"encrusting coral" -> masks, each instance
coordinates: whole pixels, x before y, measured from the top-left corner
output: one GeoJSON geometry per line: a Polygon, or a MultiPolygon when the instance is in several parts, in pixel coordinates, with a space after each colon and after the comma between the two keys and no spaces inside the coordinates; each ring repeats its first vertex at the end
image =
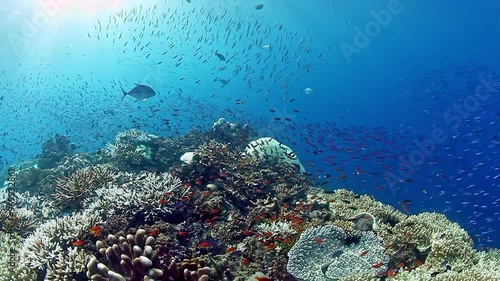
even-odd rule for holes
{"type": "Polygon", "coordinates": [[[360,238],[350,242],[342,229],[332,225],[325,225],[325,226],[309,228],[303,232],[298,240],[288,253],[289,258],[287,266],[288,271],[295,277],[305,280],[316,281],[330,280],[331,279],[335,280],[355,274],[365,273],[375,277],[378,272],[386,270],[390,257],[386,254],[382,240],[371,232],[360,232],[360,238]]]}

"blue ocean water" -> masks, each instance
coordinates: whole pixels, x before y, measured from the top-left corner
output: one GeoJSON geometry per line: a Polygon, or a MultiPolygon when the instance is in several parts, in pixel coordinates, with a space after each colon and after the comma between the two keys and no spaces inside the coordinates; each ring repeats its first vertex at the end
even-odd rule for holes
{"type": "Polygon", "coordinates": [[[477,247],[499,247],[500,181],[499,96],[500,86],[498,49],[500,20],[496,0],[471,4],[463,1],[371,1],[361,4],[350,1],[267,1],[261,10],[254,9],[259,1],[226,0],[214,1],[122,1],[47,0],[43,1],[4,1],[0,11],[2,18],[1,70],[0,119],[1,168],[32,158],[40,152],[42,142],[57,133],[68,135],[81,151],[95,151],[111,141],[118,132],[134,127],[164,136],[177,136],[195,127],[208,128],[221,116],[232,122],[248,122],[263,136],[272,136],[293,148],[316,183],[328,189],[345,188],[371,195],[410,214],[426,211],[442,212],[469,232],[477,247]],[[121,87],[130,90],[136,83],[149,84],[159,95],[145,101],[136,102],[129,96],[121,103],[121,87]],[[219,60],[214,53],[225,54],[226,61],[219,60]]]}

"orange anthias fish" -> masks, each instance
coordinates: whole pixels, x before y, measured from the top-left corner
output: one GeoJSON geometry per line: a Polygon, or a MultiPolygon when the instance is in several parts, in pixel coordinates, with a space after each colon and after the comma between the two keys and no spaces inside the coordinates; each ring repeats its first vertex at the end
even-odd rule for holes
{"type": "Polygon", "coordinates": [[[157,236],[159,234],[159,230],[155,228],[156,229],[151,230],[150,234],[148,235],[153,236],[157,236]]]}
{"type": "Polygon", "coordinates": [[[372,264],[371,267],[374,268],[379,268],[385,263],[381,262],[378,262],[380,263],[372,264]]]}
{"type": "Polygon", "coordinates": [[[76,247],[78,246],[82,246],[85,242],[84,240],[79,239],[75,241],[71,244],[76,247]]]}
{"type": "Polygon", "coordinates": [[[201,248],[209,248],[213,245],[208,242],[201,242],[197,244],[199,245],[198,246],[201,248]]]}
{"type": "Polygon", "coordinates": [[[275,244],[271,244],[273,243],[270,244],[266,246],[266,250],[269,250],[267,251],[274,249],[276,247],[275,244]]]}
{"type": "Polygon", "coordinates": [[[101,235],[102,231],[102,228],[101,227],[96,225],[97,226],[94,226],[89,230],[90,234],[94,235],[92,236],[97,236],[101,235]]]}
{"type": "Polygon", "coordinates": [[[242,230],[241,233],[246,236],[249,236],[253,234],[253,232],[249,230],[242,230]]]}
{"type": "Polygon", "coordinates": [[[396,275],[397,271],[396,269],[392,268],[391,268],[387,270],[387,276],[390,277],[394,277],[396,275]]]}
{"type": "Polygon", "coordinates": [[[225,252],[226,253],[230,253],[236,250],[238,248],[236,246],[232,246],[228,248],[227,248],[225,252]]]}
{"type": "Polygon", "coordinates": [[[324,241],[324,240],[318,237],[314,237],[313,240],[314,242],[319,243],[323,243],[324,241]]]}
{"type": "Polygon", "coordinates": [[[198,246],[200,248],[209,248],[213,246],[216,242],[216,240],[212,239],[208,238],[210,239],[206,239],[199,241],[198,246]]]}

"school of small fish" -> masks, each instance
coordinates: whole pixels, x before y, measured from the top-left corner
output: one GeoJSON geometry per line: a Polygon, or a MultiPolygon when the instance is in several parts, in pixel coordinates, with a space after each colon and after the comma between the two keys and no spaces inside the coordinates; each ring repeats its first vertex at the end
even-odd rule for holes
{"type": "MultiPolygon", "coordinates": [[[[134,75],[103,76],[100,69],[83,69],[76,73],[52,73],[48,75],[32,75],[52,67],[50,62],[40,56],[42,63],[32,70],[14,75],[3,70],[0,86],[6,90],[15,89],[15,96],[0,95],[0,103],[3,115],[0,137],[0,169],[37,154],[41,143],[53,132],[64,133],[86,151],[102,147],[118,132],[131,127],[165,135],[178,136],[190,128],[208,127],[222,115],[233,122],[246,121],[265,132],[279,135],[281,141],[296,148],[310,176],[318,185],[327,188],[347,187],[358,192],[371,193],[383,201],[391,202],[407,213],[432,210],[442,212],[459,222],[472,235],[478,247],[500,246],[500,240],[495,238],[500,229],[500,198],[497,191],[500,186],[500,148],[498,96],[494,96],[466,116],[449,120],[442,118],[434,121],[431,128],[417,128],[407,122],[393,128],[339,125],[348,123],[342,115],[320,123],[309,122],[304,113],[308,110],[307,99],[318,95],[314,86],[303,83],[300,77],[322,69],[328,62],[332,49],[316,49],[313,39],[296,30],[291,30],[283,23],[266,20],[261,14],[271,7],[261,3],[248,10],[237,10],[227,7],[196,5],[190,1],[175,9],[166,2],[149,6],[138,4],[134,9],[123,9],[105,18],[96,19],[94,26],[85,33],[85,40],[96,47],[93,53],[82,53],[64,46],[55,47],[62,57],[75,60],[102,57],[112,52],[114,58],[109,68],[125,69],[134,75]],[[408,156],[415,148],[413,141],[427,139],[432,128],[449,128],[454,124],[457,128],[448,130],[448,137],[410,176],[402,177],[392,187],[388,179],[409,164],[408,156]],[[258,114],[244,110],[257,105],[263,108],[258,114]]],[[[457,93],[464,89],[472,93],[478,84],[477,76],[492,72],[488,67],[455,65],[455,75],[464,85],[450,85],[448,74],[439,69],[429,71],[416,78],[402,78],[395,89],[394,101],[404,104],[409,116],[423,111],[432,116],[443,116],[442,112],[433,112],[434,106],[452,100],[463,101],[457,93]]],[[[91,232],[100,233],[98,227],[91,232]]]]}

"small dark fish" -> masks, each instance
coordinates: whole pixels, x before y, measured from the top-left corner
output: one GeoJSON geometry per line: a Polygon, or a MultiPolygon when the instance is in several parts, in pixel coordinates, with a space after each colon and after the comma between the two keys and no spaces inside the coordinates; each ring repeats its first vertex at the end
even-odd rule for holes
{"type": "Polygon", "coordinates": [[[186,205],[182,202],[179,202],[175,203],[172,207],[176,209],[179,209],[185,206],[186,205]]]}
{"type": "Polygon", "coordinates": [[[435,277],[440,273],[442,272],[437,271],[430,274],[431,277],[435,277]]]}
{"type": "Polygon", "coordinates": [[[223,55],[219,53],[215,53],[215,57],[216,56],[222,61],[226,61],[226,57],[223,55]]]}
{"type": "Polygon", "coordinates": [[[332,258],[336,258],[340,257],[343,253],[343,251],[341,250],[337,250],[339,251],[335,251],[332,255],[332,258]]]}
{"type": "Polygon", "coordinates": [[[255,6],[255,9],[258,10],[260,10],[266,5],[262,3],[263,4],[259,4],[255,6]]]}
{"type": "Polygon", "coordinates": [[[232,252],[228,255],[231,257],[238,257],[242,255],[243,254],[242,251],[236,250],[232,252]]]}
{"type": "Polygon", "coordinates": [[[154,91],[151,87],[144,85],[135,84],[137,85],[130,91],[128,93],[123,90],[123,87],[122,90],[123,94],[122,101],[124,100],[125,96],[129,95],[133,97],[137,100],[142,100],[155,96],[156,93],[154,91]]]}
{"type": "Polygon", "coordinates": [[[215,78],[217,79],[213,81],[218,81],[222,83],[224,85],[228,84],[230,80],[231,79],[228,80],[215,78]]]}

